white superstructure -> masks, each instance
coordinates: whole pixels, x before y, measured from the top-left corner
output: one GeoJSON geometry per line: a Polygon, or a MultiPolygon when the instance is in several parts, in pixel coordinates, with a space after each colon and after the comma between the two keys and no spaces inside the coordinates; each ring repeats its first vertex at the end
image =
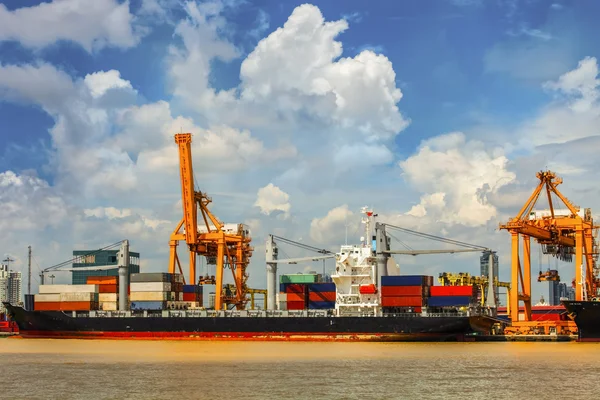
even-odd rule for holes
{"type": "Polygon", "coordinates": [[[380,314],[380,306],[377,292],[361,294],[361,286],[366,287],[377,288],[377,260],[372,243],[371,222],[374,213],[363,206],[362,212],[365,216],[362,221],[365,225],[365,237],[361,237],[361,245],[342,245],[336,256],[336,271],[331,277],[336,285],[336,315],[341,316],[363,316],[380,314]]]}

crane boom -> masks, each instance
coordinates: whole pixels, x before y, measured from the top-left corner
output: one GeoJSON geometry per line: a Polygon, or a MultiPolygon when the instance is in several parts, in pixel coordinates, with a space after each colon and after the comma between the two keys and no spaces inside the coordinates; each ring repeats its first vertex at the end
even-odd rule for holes
{"type": "Polygon", "coordinates": [[[410,255],[417,256],[415,255],[436,254],[449,254],[467,252],[482,252],[482,249],[451,249],[447,250],[385,250],[381,252],[387,254],[406,255],[410,255]]]}
{"type": "Polygon", "coordinates": [[[184,214],[184,221],[186,241],[188,244],[195,244],[197,241],[198,230],[197,225],[197,208],[195,199],[193,173],[191,150],[191,134],[175,134],[175,141],[179,147],[181,187],[182,193],[182,203],[184,214]]]}

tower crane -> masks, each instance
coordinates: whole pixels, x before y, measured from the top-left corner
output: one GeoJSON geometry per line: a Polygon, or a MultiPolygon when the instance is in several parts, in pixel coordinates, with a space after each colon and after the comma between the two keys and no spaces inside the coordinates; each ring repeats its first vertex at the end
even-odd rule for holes
{"type": "MultiPolygon", "coordinates": [[[[512,251],[511,284],[514,289],[510,293],[510,315],[513,326],[519,326],[519,301],[524,302],[525,318],[524,327],[531,318],[531,241],[532,236],[542,246],[543,254],[550,254],[564,261],[572,261],[575,254],[575,277],[576,300],[585,300],[589,296],[596,296],[599,285],[596,262],[598,254],[595,236],[598,227],[593,224],[591,209],[587,208],[581,211],[579,207],[572,204],[556,187],[564,181],[553,172],[549,171],[541,171],[536,174],[539,183],[519,213],[505,224],[500,224],[500,229],[506,230],[511,234],[512,251]],[[534,207],[543,191],[547,197],[549,210],[535,211],[534,207]],[[566,207],[566,209],[557,209],[552,197],[553,193],[566,207]],[[519,237],[523,236],[523,259],[519,253],[519,237]]],[[[550,274],[540,276],[539,280],[555,280],[560,278],[550,274]]]]}
{"type": "MultiPolygon", "coordinates": [[[[196,275],[196,255],[202,255],[209,259],[214,259],[216,264],[215,293],[215,309],[220,310],[225,303],[235,305],[237,309],[245,309],[248,300],[246,283],[248,276],[246,270],[253,250],[250,245],[251,239],[248,228],[243,224],[224,224],[209,210],[208,206],[213,200],[204,193],[195,190],[192,163],[191,147],[192,137],[190,133],[175,134],[175,142],[178,146],[183,212],[183,217],[171,235],[170,242],[169,272],[174,273],[177,266],[182,273],[181,265],[177,252],[177,248],[179,240],[185,240],[189,253],[189,284],[195,283],[196,275]],[[236,293],[226,294],[223,288],[224,268],[229,268],[232,272],[236,293]],[[198,217],[198,209],[202,217],[203,225],[199,230],[198,217]]],[[[200,283],[213,283],[209,281],[200,279],[200,283]]]]}

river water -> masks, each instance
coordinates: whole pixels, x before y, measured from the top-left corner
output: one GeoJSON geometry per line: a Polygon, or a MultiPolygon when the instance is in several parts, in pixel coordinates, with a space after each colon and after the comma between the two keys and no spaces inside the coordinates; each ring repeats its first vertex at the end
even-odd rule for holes
{"type": "Polygon", "coordinates": [[[599,398],[600,394],[600,344],[585,343],[348,343],[224,342],[200,342],[112,340],[55,340],[10,338],[0,340],[0,398],[7,399],[318,399],[543,399],[599,398]]]}

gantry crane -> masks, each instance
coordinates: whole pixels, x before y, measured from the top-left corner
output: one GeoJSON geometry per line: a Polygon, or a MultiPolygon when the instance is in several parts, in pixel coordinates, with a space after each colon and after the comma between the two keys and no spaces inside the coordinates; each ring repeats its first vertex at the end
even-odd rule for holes
{"type": "MultiPolygon", "coordinates": [[[[489,277],[481,276],[473,276],[468,273],[454,273],[444,272],[439,274],[438,281],[444,286],[467,286],[465,285],[476,286],[480,289],[481,296],[480,306],[485,306],[488,294],[489,277]]],[[[495,278],[493,278],[493,287],[504,287],[507,291],[507,297],[510,297],[510,282],[502,282],[495,278]]]]}
{"type": "MultiPolygon", "coordinates": [[[[550,254],[564,261],[570,261],[575,253],[575,277],[576,299],[581,300],[596,296],[598,288],[596,261],[598,255],[596,246],[595,235],[597,228],[593,223],[590,209],[586,208],[583,213],[556,189],[563,180],[551,171],[541,171],[536,174],[540,182],[518,214],[506,224],[500,224],[500,229],[508,230],[512,237],[512,252],[511,283],[513,289],[510,293],[510,315],[513,326],[519,325],[519,302],[523,300],[525,311],[525,322],[531,321],[531,240],[532,236],[542,247],[544,254],[550,254]],[[537,211],[533,210],[543,190],[547,194],[549,211],[537,211]],[[554,193],[567,209],[558,211],[552,199],[554,193]],[[521,259],[519,253],[519,235],[523,235],[523,269],[521,265],[521,259]]],[[[546,280],[546,276],[542,276],[542,280],[546,280]]]]}
{"type": "MultiPolygon", "coordinates": [[[[177,251],[178,241],[185,240],[188,246],[190,263],[189,268],[189,284],[195,283],[196,275],[196,255],[202,255],[209,259],[215,259],[216,266],[215,291],[215,309],[220,310],[223,304],[234,304],[237,309],[244,309],[248,301],[246,281],[248,277],[246,270],[253,250],[250,244],[251,240],[247,227],[242,224],[237,224],[232,228],[228,228],[207,208],[212,200],[205,193],[195,190],[194,185],[191,150],[192,137],[190,133],[175,134],[175,142],[178,146],[182,197],[183,217],[171,235],[170,243],[169,272],[174,273],[176,266],[182,271],[177,251]],[[235,292],[224,296],[223,285],[223,276],[225,267],[231,269],[236,288],[235,292]],[[204,225],[199,231],[198,220],[198,209],[200,209],[204,225]]],[[[200,279],[201,283],[207,283],[207,280],[200,279]]]]}

